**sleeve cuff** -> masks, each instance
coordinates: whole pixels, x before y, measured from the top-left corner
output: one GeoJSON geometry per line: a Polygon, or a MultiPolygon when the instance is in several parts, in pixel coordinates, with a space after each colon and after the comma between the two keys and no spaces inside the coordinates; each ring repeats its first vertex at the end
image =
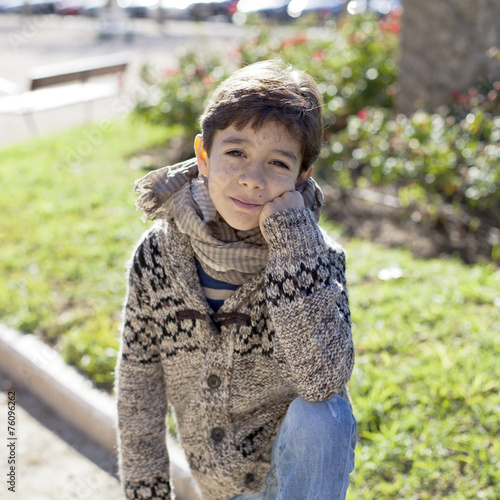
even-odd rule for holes
{"type": "Polygon", "coordinates": [[[128,500],[171,500],[171,490],[168,478],[164,476],[157,477],[154,477],[142,480],[134,480],[126,481],[124,485],[125,495],[128,500]]]}
{"type": "Polygon", "coordinates": [[[295,249],[294,255],[301,254],[310,254],[310,251],[319,248],[327,248],[321,232],[312,212],[306,208],[293,208],[278,212],[267,218],[264,222],[264,229],[269,239],[271,248],[284,249],[295,249]]]}

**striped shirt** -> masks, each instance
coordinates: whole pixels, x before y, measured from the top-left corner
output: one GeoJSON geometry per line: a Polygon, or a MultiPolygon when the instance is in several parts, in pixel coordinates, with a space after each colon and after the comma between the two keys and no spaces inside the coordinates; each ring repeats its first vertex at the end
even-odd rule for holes
{"type": "Polygon", "coordinates": [[[212,278],[203,269],[199,261],[195,259],[197,270],[201,285],[208,303],[215,313],[217,312],[227,298],[228,298],[238,289],[240,285],[236,285],[212,278]]]}

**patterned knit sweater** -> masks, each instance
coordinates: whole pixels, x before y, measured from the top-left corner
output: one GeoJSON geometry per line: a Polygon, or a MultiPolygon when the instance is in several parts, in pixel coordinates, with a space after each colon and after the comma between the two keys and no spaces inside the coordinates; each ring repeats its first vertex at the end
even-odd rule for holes
{"type": "Polygon", "coordinates": [[[270,454],[276,432],[292,400],[299,395],[310,402],[321,401],[338,394],[346,397],[345,386],[352,372],[354,357],[345,275],[344,250],[322,233],[308,208],[294,208],[274,214],[265,221],[265,229],[270,241],[268,262],[265,270],[245,282],[214,315],[202,292],[189,239],[166,221],[159,222],[144,235],[131,261],[118,370],[118,395],[120,475],[128,499],[171,499],[165,420],[168,401],[174,409],[179,436],[192,472],[205,500],[224,500],[245,492],[259,492],[269,470],[270,454]]]}

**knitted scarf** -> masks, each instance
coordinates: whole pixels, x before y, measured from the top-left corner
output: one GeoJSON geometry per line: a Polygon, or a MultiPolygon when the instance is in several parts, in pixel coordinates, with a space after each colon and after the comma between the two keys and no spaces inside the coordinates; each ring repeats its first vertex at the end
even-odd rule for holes
{"type": "MultiPolygon", "coordinates": [[[[264,269],[268,259],[268,246],[258,227],[247,231],[239,231],[228,225],[217,212],[210,198],[206,179],[199,175],[196,158],[184,162],[152,171],[135,183],[134,190],[140,193],[136,203],[137,209],[145,212],[143,220],[166,219],[175,223],[179,231],[189,236],[196,257],[200,262],[205,272],[214,278],[229,283],[239,285],[264,269]]],[[[297,188],[304,198],[305,206],[310,209],[318,220],[324,197],[318,185],[310,179],[297,188]]]]}

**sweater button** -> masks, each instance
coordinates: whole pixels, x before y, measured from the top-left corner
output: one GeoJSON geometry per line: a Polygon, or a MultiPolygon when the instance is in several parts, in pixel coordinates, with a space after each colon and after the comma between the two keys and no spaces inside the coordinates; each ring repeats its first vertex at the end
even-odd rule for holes
{"type": "Polygon", "coordinates": [[[212,389],[218,388],[221,384],[221,380],[220,379],[217,375],[213,375],[213,374],[209,376],[207,380],[208,386],[212,389]]]}
{"type": "Polygon", "coordinates": [[[247,473],[245,477],[245,484],[248,485],[249,485],[254,482],[255,478],[255,477],[253,473],[247,473]]]}
{"type": "Polygon", "coordinates": [[[216,442],[219,442],[223,440],[225,436],[225,432],[223,428],[217,427],[212,429],[211,434],[212,439],[216,442]]]}

